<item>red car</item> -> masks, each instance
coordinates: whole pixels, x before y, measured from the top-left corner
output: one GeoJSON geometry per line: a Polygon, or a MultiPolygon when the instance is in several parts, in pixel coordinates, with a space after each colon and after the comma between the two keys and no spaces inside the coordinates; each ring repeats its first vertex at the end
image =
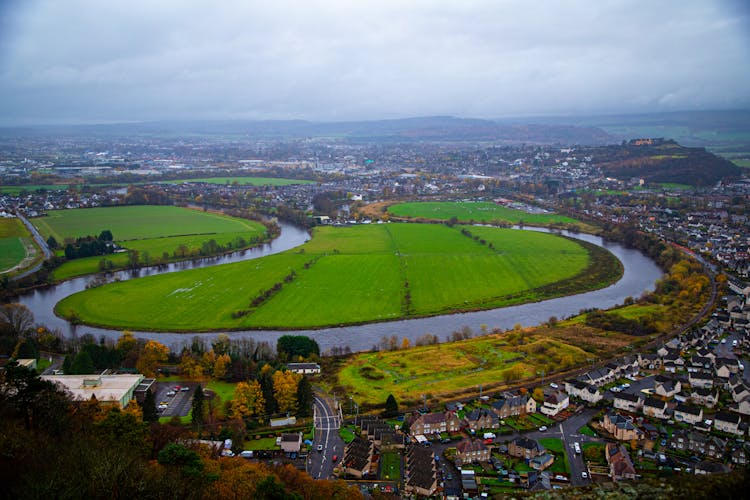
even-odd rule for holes
{"type": "Polygon", "coordinates": [[[338,456],[337,455],[333,455],[332,460],[332,462],[336,462],[338,458],[338,456]]]}

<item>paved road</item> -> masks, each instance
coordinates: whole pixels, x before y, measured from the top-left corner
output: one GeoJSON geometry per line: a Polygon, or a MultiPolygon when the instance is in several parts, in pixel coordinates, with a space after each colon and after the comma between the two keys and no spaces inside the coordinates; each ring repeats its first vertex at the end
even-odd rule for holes
{"type": "Polygon", "coordinates": [[[314,479],[327,479],[332,475],[334,464],[333,459],[334,455],[340,461],[344,451],[344,442],[339,435],[340,419],[336,410],[332,408],[327,400],[316,393],[314,399],[314,417],[315,435],[313,445],[313,452],[308,456],[307,471],[314,479]],[[318,446],[322,446],[322,451],[318,451],[318,446]]]}
{"type": "Polygon", "coordinates": [[[49,248],[47,244],[38,231],[24,216],[17,214],[17,216],[28,229],[39,246],[42,250],[44,255],[44,259],[31,268],[10,279],[14,280],[18,280],[26,277],[41,269],[44,261],[52,257],[53,253],[49,248]]]}
{"type": "MultiPolygon", "coordinates": [[[[561,439],[565,448],[569,463],[571,484],[574,486],[579,486],[589,484],[590,480],[582,478],[581,473],[587,470],[582,454],[575,454],[574,443],[578,442],[581,446],[585,443],[590,442],[604,442],[602,439],[580,434],[579,429],[588,423],[591,419],[598,411],[597,409],[589,408],[579,413],[575,414],[559,424],[549,426],[548,430],[543,432],[538,431],[534,431],[523,434],[530,438],[537,440],[541,438],[557,438],[561,439]]],[[[504,435],[501,439],[508,439],[504,435]]]]}

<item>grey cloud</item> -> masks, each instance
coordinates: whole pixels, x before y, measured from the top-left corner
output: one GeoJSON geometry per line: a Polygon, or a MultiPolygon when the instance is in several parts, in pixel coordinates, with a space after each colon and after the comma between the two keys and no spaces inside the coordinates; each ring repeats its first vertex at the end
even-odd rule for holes
{"type": "Polygon", "coordinates": [[[272,2],[173,0],[147,1],[31,0],[7,4],[2,11],[0,48],[0,115],[5,122],[146,120],[180,118],[305,118],[322,120],[444,114],[485,117],[526,114],[618,112],[747,106],[750,102],[750,48],[748,42],[749,13],[741,2],[665,1],[460,1],[280,1],[272,2]]]}

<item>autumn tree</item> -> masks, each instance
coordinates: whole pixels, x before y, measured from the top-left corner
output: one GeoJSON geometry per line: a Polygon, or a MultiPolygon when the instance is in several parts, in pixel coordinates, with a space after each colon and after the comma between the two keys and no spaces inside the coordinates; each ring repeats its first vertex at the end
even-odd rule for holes
{"type": "Polygon", "coordinates": [[[261,415],[265,408],[265,403],[262,389],[259,382],[257,381],[241,382],[237,384],[231,406],[232,413],[235,417],[246,418],[261,415]]]}
{"type": "Polygon", "coordinates": [[[158,342],[149,339],[140,355],[136,364],[136,367],[138,371],[147,377],[152,378],[156,376],[156,369],[159,364],[166,362],[169,352],[169,348],[158,342]]]}
{"type": "Polygon", "coordinates": [[[186,377],[190,379],[199,379],[203,378],[204,372],[203,364],[188,350],[183,350],[180,360],[180,372],[186,377]]]}
{"type": "Polygon", "coordinates": [[[290,371],[275,371],[272,377],[273,381],[273,389],[274,397],[278,406],[278,411],[282,413],[296,413],[298,405],[297,396],[297,390],[299,381],[302,376],[290,371]]]}
{"type": "Polygon", "coordinates": [[[224,378],[231,363],[231,359],[229,355],[225,353],[216,357],[212,369],[213,378],[220,379],[224,378]]]}

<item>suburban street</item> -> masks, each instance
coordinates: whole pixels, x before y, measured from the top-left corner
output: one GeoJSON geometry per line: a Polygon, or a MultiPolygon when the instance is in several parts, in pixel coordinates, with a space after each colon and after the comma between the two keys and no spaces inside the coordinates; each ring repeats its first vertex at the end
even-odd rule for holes
{"type": "Polygon", "coordinates": [[[343,455],[344,447],[344,442],[339,435],[340,419],[335,409],[331,408],[328,401],[315,393],[314,398],[314,419],[315,433],[313,445],[313,452],[308,456],[307,471],[314,479],[328,479],[332,474],[334,466],[334,457],[340,460],[343,455]],[[320,445],[322,447],[321,451],[317,451],[320,445]]]}

